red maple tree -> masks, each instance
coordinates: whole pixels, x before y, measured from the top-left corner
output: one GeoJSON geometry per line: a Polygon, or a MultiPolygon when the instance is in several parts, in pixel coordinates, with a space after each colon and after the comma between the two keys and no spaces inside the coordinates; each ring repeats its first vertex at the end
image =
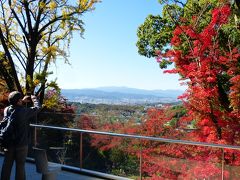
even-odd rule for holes
{"type": "Polygon", "coordinates": [[[182,26],[177,26],[174,32],[174,36],[171,42],[175,48],[173,50],[169,50],[163,57],[168,59],[176,64],[176,68],[164,71],[167,73],[179,73],[187,84],[188,88],[184,95],[180,97],[184,100],[185,106],[188,110],[188,115],[190,116],[198,122],[198,126],[201,130],[196,140],[207,142],[211,142],[229,144],[237,144],[238,140],[238,136],[237,131],[239,131],[240,109],[240,87],[239,83],[240,77],[240,68],[237,66],[240,55],[237,48],[233,46],[229,40],[228,44],[224,47],[220,44],[220,31],[222,26],[228,22],[231,13],[229,5],[224,5],[213,10],[211,22],[200,33],[193,24],[182,26]],[[182,40],[181,36],[188,37],[184,40],[189,42],[189,47],[184,53],[181,49],[182,40]]]}
{"type": "MultiPolygon", "coordinates": [[[[117,127],[118,131],[126,133],[136,133],[148,136],[157,136],[175,139],[181,139],[204,142],[221,144],[240,145],[240,138],[239,134],[240,126],[240,73],[239,60],[240,54],[237,48],[229,39],[223,43],[221,37],[222,29],[229,21],[231,14],[230,5],[226,4],[216,8],[212,12],[212,17],[210,23],[205,27],[201,29],[197,27],[195,17],[187,23],[185,22],[177,26],[173,33],[173,37],[171,42],[173,49],[168,51],[164,54],[159,54],[158,61],[163,58],[175,63],[175,68],[164,72],[169,73],[180,73],[181,79],[188,87],[185,93],[178,98],[183,100],[184,106],[187,110],[186,114],[178,118],[178,120],[174,125],[168,126],[177,113],[167,109],[150,109],[146,120],[142,122],[141,127],[134,124],[126,126],[121,125],[117,127]],[[184,127],[194,121],[197,130],[190,132],[185,131],[184,127]]],[[[143,174],[151,179],[205,179],[203,178],[217,179],[222,177],[223,162],[225,166],[223,176],[228,179],[239,179],[239,176],[233,168],[240,164],[240,152],[233,150],[195,146],[163,143],[146,140],[141,141],[128,141],[128,145],[124,146],[122,142],[118,141],[117,146],[121,146],[123,150],[131,154],[135,154],[139,157],[143,157],[142,170],[143,174]],[[138,149],[142,147],[141,153],[138,149]]],[[[116,142],[110,140],[101,145],[105,150],[116,147],[116,142]]],[[[97,145],[101,139],[94,139],[93,144],[97,145]]],[[[113,125],[108,125],[108,129],[111,129],[113,125]]]]}

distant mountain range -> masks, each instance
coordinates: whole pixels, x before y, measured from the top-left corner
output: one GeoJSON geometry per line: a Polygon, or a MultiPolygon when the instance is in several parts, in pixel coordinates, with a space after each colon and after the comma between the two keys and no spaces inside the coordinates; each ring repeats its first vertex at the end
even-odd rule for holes
{"type": "Polygon", "coordinates": [[[98,87],[100,88],[84,89],[62,89],[62,95],[70,101],[73,102],[87,103],[98,104],[102,103],[105,104],[138,104],[159,103],[169,103],[178,102],[177,97],[183,93],[183,91],[181,90],[148,90],[132,88],[124,87],[98,87]]]}

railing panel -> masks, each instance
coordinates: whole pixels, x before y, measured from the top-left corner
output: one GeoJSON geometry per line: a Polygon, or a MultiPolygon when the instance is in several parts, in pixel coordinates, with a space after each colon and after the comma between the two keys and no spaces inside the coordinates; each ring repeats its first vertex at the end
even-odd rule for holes
{"type": "Polygon", "coordinates": [[[239,180],[240,178],[240,150],[224,149],[223,154],[224,152],[224,169],[223,169],[225,177],[228,177],[224,179],[235,180],[239,180]]]}
{"type": "Polygon", "coordinates": [[[34,133],[36,133],[36,136],[33,140],[32,146],[45,149],[47,150],[48,159],[49,161],[67,165],[75,166],[80,167],[80,157],[79,153],[80,145],[79,140],[80,140],[78,132],[64,131],[53,129],[50,130],[45,128],[41,128],[41,129],[37,128],[37,130],[34,130],[36,128],[33,128],[33,137],[34,137],[34,133]],[[36,137],[36,142],[33,141],[36,137]]]}
{"type": "MultiPolygon", "coordinates": [[[[48,159],[49,161],[66,165],[90,170],[129,178],[133,179],[137,179],[140,175],[140,141],[137,139],[128,138],[111,136],[107,135],[101,135],[89,133],[85,133],[45,128],[36,128],[32,127],[33,141],[32,146],[34,146],[34,134],[36,131],[36,138],[37,142],[35,142],[36,146],[47,150],[48,159]]],[[[32,153],[31,148],[29,153],[31,157],[34,157],[32,153]]]]}
{"type": "Polygon", "coordinates": [[[143,141],[142,156],[142,172],[144,178],[151,178],[176,179],[222,179],[222,150],[218,148],[204,147],[188,145],[174,144],[158,142],[151,141],[146,140],[143,141]]]}
{"type": "Polygon", "coordinates": [[[134,135],[88,130],[60,127],[36,125],[32,125],[32,129],[37,128],[37,138],[32,138],[37,140],[37,146],[41,146],[50,149],[49,147],[66,147],[65,158],[61,163],[81,168],[134,179],[220,179],[240,179],[239,169],[240,161],[240,147],[238,146],[205,143],[182,140],[177,140],[145,136],[134,135]]]}
{"type": "Polygon", "coordinates": [[[139,143],[135,143],[136,140],[128,138],[121,137],[117,137],[106,135],[88,134],[84,133],[83,144],[83,168],[104,173],[135,179],[139,176],[139,153],[140,155],[139,147],[139,143]]]}

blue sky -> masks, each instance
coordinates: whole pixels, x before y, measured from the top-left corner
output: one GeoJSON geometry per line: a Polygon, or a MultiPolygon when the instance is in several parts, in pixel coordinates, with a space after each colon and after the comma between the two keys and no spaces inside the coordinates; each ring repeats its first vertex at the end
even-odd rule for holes
{"type": "Polygon", "coordinates": [[[54,74],[60,87],[66,89],[74,89],[91,88],[107,86],[122,86],[134,88],[147,89],[151,90],[156,89],[185,89],[179,85],[178,75],[163,74],[163,72],[159,67],[155,59],[149,59],[139,55],[136,48],[137,37],[136,33],[139,25],[143,23],[148,14],[161,14],[161,6],[158,2],[158,0],[102,0],[102,2],[96,5],[95,11],[83,15],[83,19],[85,26],[84,40],[77,34],[75,34],[71,42],[70,49],[70,55],[69,59],[72,65],[65,65],[59,61],[54,69],[54,74]]]}

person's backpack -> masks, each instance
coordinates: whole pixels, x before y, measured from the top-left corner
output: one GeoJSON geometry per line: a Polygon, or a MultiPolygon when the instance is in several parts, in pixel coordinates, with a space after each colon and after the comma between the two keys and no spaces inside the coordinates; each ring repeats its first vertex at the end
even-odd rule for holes
{"type": "Polygon", "coordinates": [[[8,106],[4,112],[4,116],[2,120],[1,122],[0,120],[0,147],[5,148],[10,143],[14,143],[15,137],[15,128],[14,124],[15,118],[15,109],[13,109],[10,105],[9,108],[8,106]],[[11,113],[8,113],[9,112],[11,113]]]}

